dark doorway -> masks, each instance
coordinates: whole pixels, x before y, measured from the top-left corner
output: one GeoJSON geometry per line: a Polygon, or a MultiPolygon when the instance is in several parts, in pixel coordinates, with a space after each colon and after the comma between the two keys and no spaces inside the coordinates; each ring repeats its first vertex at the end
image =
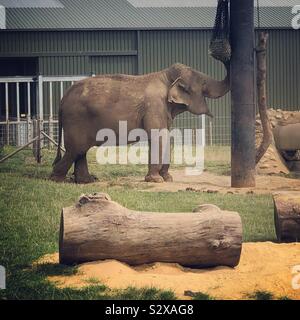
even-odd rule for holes
{"type": "Polygon", "coordinates": [[[1,77],[6,76],[34,76],[38,74],[38,59],[36,58],[0,58],[0,75],[1,77]]]}
{"type": "MultiPolygon", "coordinates": [[[[14,58],[6,57],[4,58],[0,58],[0,77],[17,77],[28,76],[35,77],[38,73],[38,58],[14,58]]],[[[19,83],[19,95],[20,117],[26,117],[29,109],[30,108],[32,116],[35,112],[36,106],[36,84],[31,82],[30,87],[30,106],[28,106],[28,90],[27,83],[19,83]]],[[[16,83],[8,83],[8,98],[9,112],[8,116],[10,120],[14,121],[17,117],[17,87],[16,83]]],[[[1,121],[5,120],[6,116],[5,106],[6,104],[5,93],[5,84],[0,82],[0,117],[1,121]]]]}

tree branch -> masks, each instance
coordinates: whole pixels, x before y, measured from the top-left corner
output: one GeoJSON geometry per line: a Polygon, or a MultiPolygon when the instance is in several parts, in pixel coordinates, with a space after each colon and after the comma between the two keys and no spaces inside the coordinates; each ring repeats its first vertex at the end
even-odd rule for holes
{"type": "Polygon", "coordinates": [[[266,93],[266,72],[267,68],[266,61],[266,45],[268,37],[268,33],[264,32],[260,32],[259,35],[258,45],[256,49],[257,71],[257,91],[258,105],[261,122],[263,134],[263,137],[259,147],[257,148],[256,153],[256,164],[258,163],[265,153],[273,140],[273,136],[267,112],[266,93]]]}

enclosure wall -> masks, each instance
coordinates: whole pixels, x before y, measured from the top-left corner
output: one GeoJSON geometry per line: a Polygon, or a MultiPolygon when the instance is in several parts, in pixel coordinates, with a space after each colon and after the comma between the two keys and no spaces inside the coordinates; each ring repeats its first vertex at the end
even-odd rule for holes
{"type": "MultiPolygon", "coordinates": [[[[175,62],[181,62],[208,74],[218,79],[222,79],[225,73],[224,66],[209,56],[208,49],[211,34],[211,30],[200,29],[198,30],[165,30],[139,31],[135,30],[107,31],[96,30],[86,31],[0,31],[0,59],[7,58],[13,59],[37,58],[37,72],[43,75],[79,75],[95,73],[118,73],[141,74],[159,70],[167,67],[175,62]]],[[[269,34],[268,57],[268,73],[267,77],[268,89],[268,105],[272,107],[287,110],[298,110],[300,106],[300,93],[299,89],[300,75],[300,33],[291,29],[268,30],[269,34]]],[[[207,123],[206,139],[208,144],[230,144],[230,96],[228,93],[224,98],[209,101],[209,105],[214,116],[211,124],[207,123]]],[[[200,118],[185,112],[176,119],[175,126],[183,128],[192,128],[199,127],[201,123],[200,118]]],[[[0,107],[3,114],[3,104],[0,107]]]]}

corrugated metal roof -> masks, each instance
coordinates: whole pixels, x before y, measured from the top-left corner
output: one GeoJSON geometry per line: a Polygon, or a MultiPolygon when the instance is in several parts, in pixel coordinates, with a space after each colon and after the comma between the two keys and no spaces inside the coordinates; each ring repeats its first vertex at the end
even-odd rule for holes
{"type": "Polygon", "coordinates": [[[39,8],[62,7],[63,7],[59,0],[0,0],[0,5],[2,5],[7,8],[39,8]]]}
{"type": "MultiPolygon", "coordinates": [[[[6,8],[7,29],[124,29],[152,29],[156,28],[160,29],[185,28],[210,28],[213,26],[216,9],[215,7],[159,7],[155,6],[151,7],[136,7],[126,0],[59,0],[63,7],[59,8],[6,8]]],[[[291,27],[292,16],[291,7],[272,7],[260,7],[260,17],[261,27],[272,28],[291,27]]],[[[189,0],[190,4],[198,0],[189,0]]],[[[259,0],[261,2],[270,0],[259,0]]],[[[154,5],[159,0],[155,0],[154,5]]],[[[129,0],[137,2],[138,0],[129,0]]],[[[205,0],[204,2],[212,0],[205,0]]]]}
{"type": "Polygon", "coordinates": [[[5,9],[1,4],[0,7],[0,29],[5,29],[6,27],[6,14],[5,9]]]}
{"type": "MultiPolygon", "coordinates": [[[[185,1],[179,0],[128,0],[133,6],[138,7],[216,7],[217,0],[183,0],[185,1]]],[[[297,5],[299,5],[299,0],[259,0],[259,6],[264,7],[287,7],[297,5]]],[[[257,6],[257,0],[254,0],[254,5],[257,6]]]]}

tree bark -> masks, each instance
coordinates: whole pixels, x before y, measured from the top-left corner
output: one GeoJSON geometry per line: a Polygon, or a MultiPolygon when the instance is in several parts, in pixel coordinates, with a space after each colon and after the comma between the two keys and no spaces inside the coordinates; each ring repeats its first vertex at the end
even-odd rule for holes
{"type": "Polygon", "coordinates": [[[257,93],[258,105],[261,122],[263,134],[263,138],[259,146],[256,151],[256,165],[258,163],[265,153],[273,140],[273,136],[272,131],[267,112],[266,93],[266,72],[267,68],[266,61],[266,45],[268,37],[268,33],[264,32],[259,32],[259,40],[258,45],[256,49],[257,71],[257,93]]]}
{"type": "Polygon", "coordinates": [[[287,242],[300,241],[300,192],[294,191],[296,192],[283,192],[277,193],[273,195],[274,207],[275,228],[278,241],[283,242],[287,242]]]}
{"type": "Polygon", "coordinates": [[[242,225],[240,217],[237,212],[222,211],[217,207],[210,205],[201,206],[188,213],[174,213],[142,212],[130,210],[110,200],[109,196],[104,194],[95,194],[93,195],[82,195],[77,205],[63,209],[61,216],[60,238],[59,249],[60,263],[69,264],[108,259],[115,259],[133,265],[157,262],[172,262],[191,267],[204,267],[221,265],[234,267],[239,263],[242,243],[242,225]]]}

